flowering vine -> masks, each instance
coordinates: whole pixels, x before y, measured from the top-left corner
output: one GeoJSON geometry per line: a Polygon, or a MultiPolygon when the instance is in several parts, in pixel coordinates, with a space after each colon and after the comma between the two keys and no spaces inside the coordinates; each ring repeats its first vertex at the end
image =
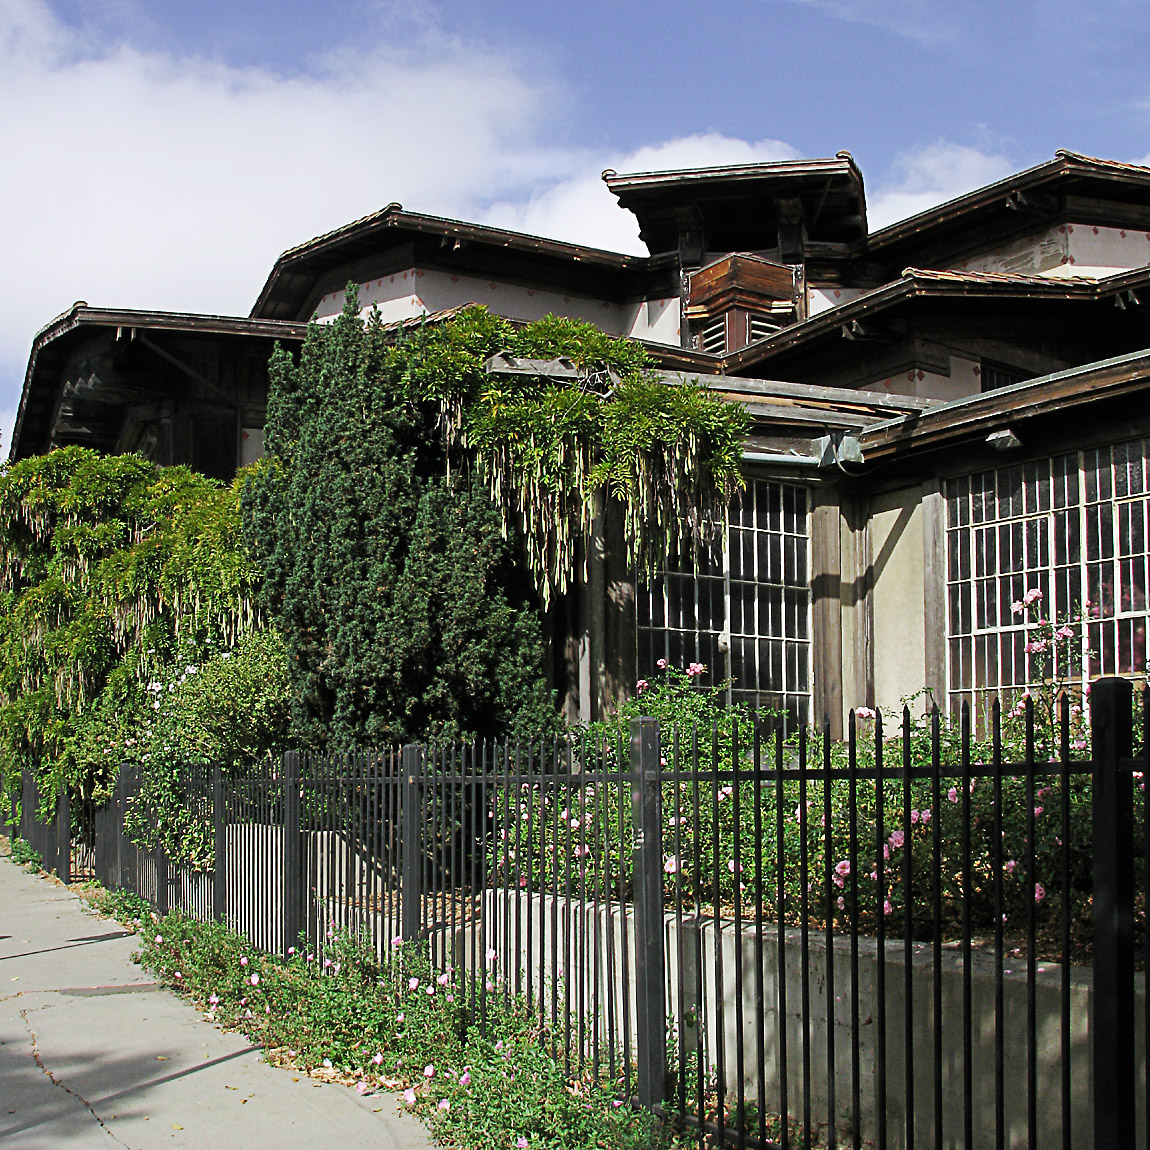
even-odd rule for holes
{"type": "Polygon", "coordinates": [[[1023,719],[1028,699],[1034,709],[1036,749],[1047,757],[1055,754],[1058,748],[1061,700],[1064,694],[1070,696],[1070,736],[1072,749],[1081,750],[1086,747],[1089,724],[1089,683],[1079,690],[1077,686],[1084,658],[1089,660],[1093,653],[1082,650],[1083,629],[1088,616],[1085,610],[1076,609],[1063,616],[1046,615],[1042,589],[1033,586],[1012,604],[1012,612],[1026,627],[1025,653],[1028,661],[1030,685],[1017,697],[1007,715],[1007,719],[1023,719]]]}

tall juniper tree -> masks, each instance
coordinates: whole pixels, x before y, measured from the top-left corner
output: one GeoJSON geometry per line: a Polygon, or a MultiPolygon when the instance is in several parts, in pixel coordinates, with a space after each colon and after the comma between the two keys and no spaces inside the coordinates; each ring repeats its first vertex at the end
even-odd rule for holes
{"type": "MultiPolygon", "coordinates": [[[[449,472],[434,414],[409,400],[407,377],[419,365],[388,342],[378,320],[362,323],[351,292],[343,313],[331,326],[312,326],[297,365],[282,349],[273,356],[266,435],[267,461],[248,481],[244,501],[248,533],[265,570],[265,599],[288,644],[296,735],[312,745],[337,748],[429,736],[473,738],[553,726],[555,709],[544,679],[540,619],[487,494],[468,470],[449,472]]],[[[482,348],[467,359],[481,363],[482,348]]]]}
{"type": "Polygon", "coordinates": [[[724,524],[728,499],[740,482],[738,468],[746,415],[694,385],[670,386],[650,374],[642,348],[575,321],[550,316],[520,329],[476,306],[444,323],[414,325],[395,339],[374,314],[365,324],[352,287],[335,323],[311,326],[297,365],[283,349],[272,360],[264,463],[248,478],[244,498],[246,530],[265,573],[266,604],[289,646],[297,734],[314,746],[339,747],[420,737],[478,737],[543,730],[557,722],[554,701],[544,680],[540,609],[568,590],[594,516],[607,506],[619,519],[634,568],[652,570],[673,549],[691,550],[724,524]],[[501,350],[530,361],[565,358],[579,369],[555,380],[545,371],[490,374],[484,364],[501,350]]]}

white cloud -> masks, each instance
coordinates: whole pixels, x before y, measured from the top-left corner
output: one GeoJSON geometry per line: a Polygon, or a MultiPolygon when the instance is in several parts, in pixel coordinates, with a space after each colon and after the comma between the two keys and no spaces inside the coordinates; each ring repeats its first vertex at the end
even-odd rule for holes
{"type": "MultiPolygon", "coordinates": [[[[796,158],[796,150],[780,140],[743,141],[714,132],[683,137],[622,154],[556,146],[548,138],[569,95],[492,50],[454,40],[428,25],[396,47],[396,37],[333,55],[308,72],[288,76],[103,42],[99,48],[62,24],[42,0],[0,0],[0,149],[6,177],[0,181],[0,243],[5,254],[6,306],[0,314],[0,456],[5,452],[34,331],[80,298],[99,305],[245,314],[280,251],[398,199],[408,206],[623,251],[642,252],[633,216],[620,209],[598,175],[605,166],[624,172],[796,158]]],[[[1005,157],[942,141],[902,155],[871,197],[872,228],[924,208],[1010,172],[1005,157]]]]}
{"type": "Polygon", "coordinates": [[[0,0],[0,148],[5,176],[0,182],[0,230],[8,289],[0,323],[0,409],[15,405],[34,331],[78,299],[111,306],[246,313],[280,251],[398,199],[417,210],[467,215],[480,202],[529,192],[540,175],[571,170],[572,155],[540,141],[561,96],[496,54],[432,34],[404,51],[383,43],[333,57],[310,74],[282,77],[265,70],[135,50],[121,44],[92,50],[39,0],[0,0]]]}
{"type": "Polygon", "coordinates": [[[483,215],[484,221],[498,226],[634,254],[646,254],[646,248],[639,239],[636,219],[630,212],[621,209],[615,196],[609,192],[599,173],[608,167],[622,173],[793,159],[799,155],[791,146],[779,140],[746,141],[713,132],[682,137],[624,154],[585,155],[576,173],[542,188],[526,201],[502,201],[491,206],[483,215]]]}
{"type": "Polygon", "coordinates": [[[931,144],[899,154],[886,178],[867,196],[869,229],[873,231],[1009,175],[1015,168],[1006,156],[940,140],[931,144]]]}
{"type": "Polygon", "coordinates": [[[7,178],[0,182],[0,229],[9,292],[0,320],[0,455],[6,451],[27,357],[35,331],[80,298],[95,305],[245,314],[280,251],[397,200],[415,210],[455,215],[620,250],[641,251],[633,216],[620,210],[598,175],[605,166],[625,171],[791,158],[795,150],[778,141],[747,142],[713,133],[691,136],[621,155],[555,146],[546,135],[562,115],[566,93],[493,50],[455,40],[430,21],[409,22],[400,38],[384,27],[379,42],[341,50],[292,75],[136,49],[106,34],[75,31],[56,18],[44,0],[0,0],[0,149],[7,178]]]}
{"type": "Polygon", "coordinates": [[[935,0],[782,0],[786,2],[817,9],[835,18],[880,28],[911,39],[926,43],[934,43],[951,39],[958,29],[946,7],[935,0]]]}

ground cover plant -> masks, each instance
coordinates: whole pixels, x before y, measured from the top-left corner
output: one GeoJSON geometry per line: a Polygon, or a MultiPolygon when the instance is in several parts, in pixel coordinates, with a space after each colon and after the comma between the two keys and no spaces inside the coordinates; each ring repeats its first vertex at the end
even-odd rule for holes
{"type": "Polygon", "coordinates": [[[14,863],[32,871],[38,871],[42,869],[43,860],[40,854],[28,841],[14,836],[11,840],[11,858],[14,863]]]}
{"type": "MultiPolygon", "coordinates": [[[[422,1117],[443,1144],[479,1150],[523,1150],[527,1148],[638,1150],[669,1145],[672,1135],[651,1117],[624,1104],[619,1083],[570,1080],[546,1050],[536,1015],[514,999],[491,993],[486,1000],[484,1033],[469,1023],[461,973],[433,970],[420,946],[394,946],[385,965],[347,933],[331,930],[322,955],[295,952],[286,961],[256,950],[243,938],[219,924],[197,922],[177,913],[157,917],[143,900],[120,892],[94,890],[86,895],[96,908],[121,919],[139,933],[139,960],[167,986],[195,1002],[210,1022],[245,1033],[271,1061],[321,1079],[341,1082],[422,1117]]],[[[488,955],[493,970],[498,956],[488,955]]]]}

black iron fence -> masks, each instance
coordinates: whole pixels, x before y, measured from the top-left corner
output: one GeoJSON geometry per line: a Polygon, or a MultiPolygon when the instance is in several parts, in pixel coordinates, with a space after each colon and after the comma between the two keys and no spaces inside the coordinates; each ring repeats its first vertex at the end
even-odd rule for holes
{"type": "Polygon", "coordinates": [[[638,1102],[719,1143],[757,1147],[1146,1147],[1150,1121],[1150,1018],[1145,1009],[1150,832],[1144,799],[1147,740],[1145,694],[1136,733],[1130,683],[1106,679],[1094,685],[1091,759],[1073,759],[1067,712],[1053,747],[1028,732],[1008,756],[996,712],[985,756],[973,747],[969,720],[904,722],[891,739],[878,718],[853,721],[845,747],[805,730],[788,740],[773,725],[661,733],[652,719],[633,722],[629,741],[436,747],[319,759],[293,753],[245,775],[192,767],[179,778],[181,809],[210,849],[197,865],[133,843],[124,826],[136,802],[136,826],[148,826],[135,769],[122,769],[112,801],[93,813],[64,799],[52,823],[40,824],[35,791],[25,779],[20,830],[64,874],[71,865],[60,828],[72,824],[72,840],[104,883],[137,891],[158,907],[225,921],[271,952],[302,944],[319,960],[333,931],[358,933],[386,963],[396,940],[421,942],[437,965],[463,972],[473,1024],[483,1026],[492,1003],[521,995],[536,1017],[541,1038],[573,1079],[615,1077],[638,1102]]]}
{"type": "Polygon", "coordinates": [[[45,811],[35,777],[25,770],[19,781],[20,785],[11,789],[7,799],[9,808],[7,819],[10,827],[38,853],[46,869],[60,876],[65,883],[71,881],[71,814],[68,792],[61,791],[50,811],[45,811]]]}

